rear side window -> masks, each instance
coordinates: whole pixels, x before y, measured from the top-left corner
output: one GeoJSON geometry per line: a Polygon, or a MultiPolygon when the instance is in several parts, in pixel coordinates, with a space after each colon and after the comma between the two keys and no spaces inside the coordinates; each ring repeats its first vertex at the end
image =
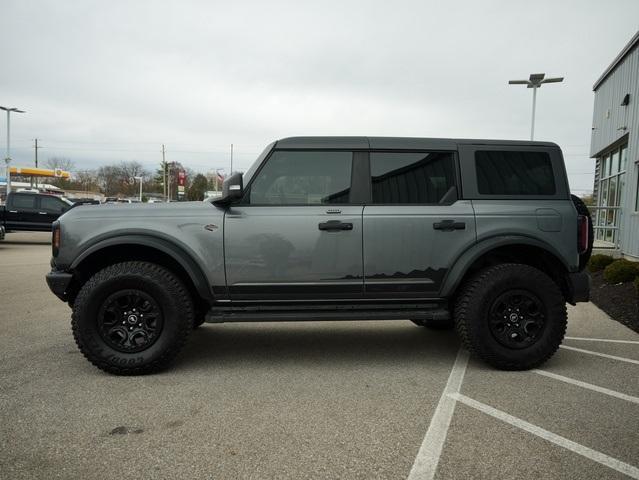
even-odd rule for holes
{"type": "Polygon", "coordinates": [[[350,202],[350,193],[352,162],[353,152],[325,151],[275,151],[261,170],[256,174],[249,193],[249,203],[260,205],[303,205],[344,204],[350,202]]]}
{"type": "Polygon", "coordinates": [[[24,195],[14,194],[12,200],[12,204],[14,208],[29,209],[35,209],[36,196],[28,194],[24,195]]]}
{"type": "Polygon", "coordinates": [[[491,195],[555,195],[556,189],[551,160],[547,152],[517,151],[475,151],[478,190],[480,194],[491,195]]]}
{"type": "Polygon", "coordinates": [[[370,163],[372,182],[372,199],[374,204],[436,204],[443,200],[449,190],[455,187],[455,174],[453,160],[453,154],[449,152],[420,152],[416,153],[406,152],[371,152],[370,157],[370,163]]]}

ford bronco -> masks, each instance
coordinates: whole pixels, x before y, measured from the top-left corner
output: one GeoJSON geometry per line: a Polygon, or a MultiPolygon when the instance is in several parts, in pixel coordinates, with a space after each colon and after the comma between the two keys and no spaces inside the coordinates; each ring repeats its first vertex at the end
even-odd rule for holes
{"type": "Polygon", "coordinates": [[[567,322],[566,305],[589,300],[589,276],[583,271],[592,249],[592,226],[587,208],[570,192],[561,149],[548,142],[365,137],[296,137],[279,140],[269,145],[245,174],[234,173],[223,183],[223,197],[202,202],[92,206],[68,211],[53,224],[52,269],[46,278],[52,292],[72,307],[72,331],[80,351],[97,367],[115,374],[151,373],[167,366],[183,347],[192,329],[205,322],[396,319],[412,320],[418,326],[441,328],[454,325],[466,349],[496,368],[514,370],[534,368],[549,358],[563,341],[567,322]]]}

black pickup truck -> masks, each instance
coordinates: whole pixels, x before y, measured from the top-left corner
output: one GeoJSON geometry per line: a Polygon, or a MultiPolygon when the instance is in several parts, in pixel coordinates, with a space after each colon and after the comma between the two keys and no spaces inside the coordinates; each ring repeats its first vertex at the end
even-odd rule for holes
{"type": "Polygon", "coordinates": [[[59,216],[76,205],[66,198],[55,195],[28,191],[29,192],[11,192],[7,197],[5,205],[0,206],[0,225],[6,232],[17,231],[51,231],[53,222],[57,220],[59,216]]]}

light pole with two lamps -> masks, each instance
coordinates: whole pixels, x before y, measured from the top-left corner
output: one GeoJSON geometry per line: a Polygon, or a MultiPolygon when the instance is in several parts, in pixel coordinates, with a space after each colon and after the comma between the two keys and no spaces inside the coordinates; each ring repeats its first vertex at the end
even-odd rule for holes
{"type": "Polygon", "coordinates": [[[7,133],[6,156],[5,160],[6,164],[6,194],[8,195],[11,190],[10,165],[11,161],[10,154],[10,115],[12,112],[17,113],[25,113],[25,111],[19,109],[14,107],[10,108],[2,106],[0,106],[0,109],[7,112],[7,133]]]}
{"type": "Polygon", "coordinates": [[[555,83],[562,82],[564,77],[546,78],[544,73],[540,73],[538,74],[530,74],[529,79],[527,80],[511,80],[507,83],[512,84],[523,84],[527,85],[527,88],[533,88],[532,122],[531,127],[531,142],[534,138],[535,117],[536,105],[536,95],[537,89],[541,87],[542,84],[549,83],[555,83]]]}

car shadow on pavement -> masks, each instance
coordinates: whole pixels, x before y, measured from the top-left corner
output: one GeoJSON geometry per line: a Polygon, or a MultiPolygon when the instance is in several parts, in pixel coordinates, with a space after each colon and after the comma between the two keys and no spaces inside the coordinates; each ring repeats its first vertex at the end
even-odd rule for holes
{"type": "Polygon", "coordinates": [[[268,368],[275,365],[292,364],[362,365],[379,362],[389,364],[418,362],[422,364],[431,362],[448,365],[455,359],[460,342],[453,331],[432,331],[403,321],[371,322],[347,322],[268,323],[204,325],[195,331],[175,367],[189,369],[195,366],[218,367],[251,363],[268,368]]]}

